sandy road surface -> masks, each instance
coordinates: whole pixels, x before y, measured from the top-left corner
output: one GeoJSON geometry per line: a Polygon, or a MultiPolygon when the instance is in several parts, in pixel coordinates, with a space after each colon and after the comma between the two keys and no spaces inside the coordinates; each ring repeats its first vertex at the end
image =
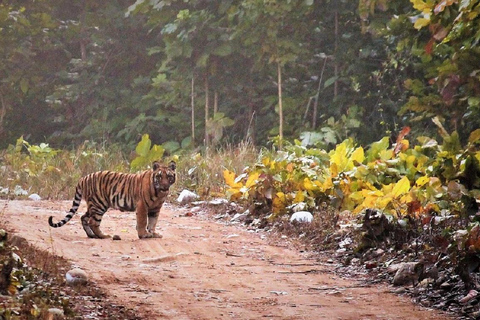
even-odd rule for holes
{"type": "MultiPolygon", "coordinates": [[[[121,235],[121,241],[88,239],[82,228],[78,215],[62,228],[53,229],[48,226],[47,217],[53,215],[55,221],[63,217],[72,202],[24,201],[0,202],[5,218],[17,233],[39,248],[51,251],[70,260],[73,264],[87,271],[90,279],[103,288],[118,302],[135,309],[147,319],[367,319],[448,319],[438,313],[418,308],[407,299],[390,294],[387,287],[364,287],[361,282],[341,279],[328,271],[333,267],[285,246],[272,245],[260,234],[248,232],[239,226],[227,226],[200,216],[185,217],[186,210],[167,206],[162,210],[158,225],[164,237],[159,239],[138,240],[135,229],[135,214],[109,210],[102,223],[104,233],[121,235]]],[[[85,211],[82,204],[80,212],[85,211]]]]}

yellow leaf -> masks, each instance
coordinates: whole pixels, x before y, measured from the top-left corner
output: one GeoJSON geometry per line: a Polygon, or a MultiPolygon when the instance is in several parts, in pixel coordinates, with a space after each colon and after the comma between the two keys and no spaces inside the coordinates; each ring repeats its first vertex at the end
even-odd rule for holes
{"type": "Polygon", "coordinates": [[[424,176],[422,177],[421,177],[416,180],[416,184],[418,187],[422,187],[423,186],[427,183],[428,183],[430,179],[428,178],[430,177],[424,176]]]}
{"type": "Polygon", "coordinates": [[[330,153],[330,161],[332,165],[335,164],[338,172],[348,171],[352,169],[353,167],[353,163],[348,159],[347,154],[347,145],[346,141],[345,141],[340,144],[337,145],[335,150],[330,153]]]}
{"type": "Polygon", "coordinates": [[[235,173],[226,169],[226,170],[223,171],[223,175],[226,183],[227,185],[233,188],[239,188],[243,186],[241,183],[237,182],[235,182],[235,173]]]}
{"type": "Polygon", "coordinates": [[[386,208],[390,203],[393,199],[392,196],[388,195],[384,197],[382,197],[377,199],[376,204],[377,208],[382,209],[386,209],[386,208]]]}
{"type": "Polygon", "coordinates": [[[365,158],[364,154],[364,150],[363,147],[358,147],[360,148],[354,149],[356,150],[352,153],[351,158],[352,161],[357,161],[359,163],[363,163],[363,162],[365,158]]]}
{"type": "Polygon", "coordinates": [[[362,193],[361,191],[355,191],[357,192],[352,192],[349,197],[351,199],[354,201],[359,202],[364,200],[365,198],[362,193]]]}
{"type": "Polygon", "coordinates": [[[248,178],[245,185],[248,189],[256,184],[260,174],[259,172],[253,172],[248,178]]]}
{"type": "Polygon", "coordinates": [[[282,213],[285,209],[286,205],[286,198],[284,193],[282,192],[277,192],[272,202],[272,210],[274,214],[282,213]]]}
{"type": "Polygon", "coordinates": [[[474,11],[470,11],[472,12],[469,12],[467,18],[468,16],[468,20],[472,20],[476,18],[477,17],[479,13],[474,11]]]}
{"type": "Polygon", "coordinates": [[[360,213],[363,209],[368,208],[375,208],[376,206],[376,202],[378,198],[376,195],[367,195],[364,199],[362,203],[353,210],[354,215],[355,214],[360,213]]]}
{"type": "Polygon", "coordinates": [[[423,12],[425,14],[430,14],[435,4],[434,5],[433,1],[414,0],[410,0],[410,1],[413,5],[414,8],[418,10],[423,12]]]}
{"type": "Polygon", "coordinates": [[[418,30],[419,30],[424,27],[430,24],[430,19],[424,18],[419,18],[415,21],[414,26],[414,28],[418,30]]]}
{"type": "Polygon", "coordinates": [[[382,191],[384,195],[391,193],[395,184],[394,183],[390,183],[392,184],[384,185],[382,186],[382,190],[380,191],[382,191]]]}
{"type": "Polygon", "coordinates": [[[410,188],[410,182],[408,178],[407,177],[403,177],[402,179],[395,184],[392,190],[392,196],[395,198],[397,198],[406,193],[409,192],[410,188]]]}
{"type": "Polygon", "coordinates": [[[393,152],[390,150],[383,150],[379,152],[380,159],[384,161],[390,160],[392,158],[393,152]]]}
{"type": "Polygon", "coordinates": [[[408,193],[404,195],[400,198],[400,202],[404,204],[405,204],[409,203],[413,201],[413,198],[411,194],[409,193],[408,193]]]}
{"type": "Polygon", "coordinates": [[[339,172],[338,167],[336,163],[331,163],[330,167],[331,175],[334,177],[338,176],[339,172]]]}
{"type": "Polygon", "coordinates": [[[409,147],[409,140],[405,139],[402,139],[401,142],[400,142],[402,146],[401,145],[401,150],[402,152],[406,151],[409,147]]]}
{"type": "Polygon", "coordinates": [[[420,11],[423,11],[427,6],[425,1],[419,0],[410,0],[410,1],[413,5],[414,8],[420,11]]]}
{"type": "Polygon", "coordinates": [[[238,200],[241,197],[242,193],[237,189],[231,188],[226,191],[226,196],[232,201],[238,200]]]}
{"type": "Polygon", "coordinates": [[[309,191],[313,190],[315,187],[315,186],[307,176],[305,179],[304,177],[303,186],[304,190],[309,191]]]}
{"type": "Polygon", "coordinates": [[[417,158],[413,155],[409,155],[411,156],[407,156],[406,161],[405,159],[407,166],[408,167],[412,167],[416,159],[417,158]]]}
{"type": "Polygon", "coordinates": [[[381,190],[373,189],[375,190],[367,190],[365,189],[361,191],[365,198],[370,197],[368,196],[382,197],[386,194],[381,190]]]}
{"type": "Polygon", "coordinates": [[[268,157],[264,157],[263,159],[262,157],[262,163],[265,167],[269,167],[268,166],[270,163],[270,159],[268,157]]]}
{"type": "Polygon", "coordinates": [[[364,199],[363,206],[367,208],[372,208],[376,207],[376,203],[379,197],[375,195],[370,195],[364,199]]]}
{"type": "MultiPolygon", "coordinates": [[[[330,177],[328,177],[321,186],[324,192],[327,190],[332,189],[334,185],[333,184],[332,178],[330,177]]],[[[317,182],[316,180],[315,184],[317,182]]]]}
{"type": "Polygon", "coordinates": [[[294,203],[299,203],[304,202],[305,198],[305,196],[304,192],[300,191],[299,190],[296,194],[295,198],[293,202],[294,203]]]}
{"type": "Polygon", "coordinates": [[[470,143],[480,142],[480,129],[477,129],[470,133],[470,135],[468,141],[470,143]]]}

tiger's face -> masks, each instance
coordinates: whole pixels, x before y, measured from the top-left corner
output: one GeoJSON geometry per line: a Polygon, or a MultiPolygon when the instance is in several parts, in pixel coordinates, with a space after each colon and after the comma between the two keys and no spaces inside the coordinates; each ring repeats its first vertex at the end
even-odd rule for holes
{"type": "Polygon", "coordinates": [[[153,182],[155,190],[162,192],[167,192],[172,184],[175,182],[176,178],[175,170],[176,168],[176,163],[173,161],[171,161],[168,166],[163,166],[159,164],[161,163],[155,162],[153,163],[152,170],[154,171],[153,176],[153,182]]]}

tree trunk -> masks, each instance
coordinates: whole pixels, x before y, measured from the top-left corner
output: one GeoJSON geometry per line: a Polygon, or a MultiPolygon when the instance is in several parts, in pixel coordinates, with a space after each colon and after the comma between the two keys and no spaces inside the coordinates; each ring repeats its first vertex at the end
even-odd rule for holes
{"type": "Polygon", "coordinates": [[[87,53],[86,46],[87,36],[85,31],[86,19],[86,14],[87,10],[88,10],[86,1],[84,1],[83,4],[83,10],[80,17],[80,36],[81,34],[80,41],[80,47],[81,59],[86,62],[87,57],[87,53]]]}
{"type": "Polygon", "coordinates": [[[214,92],[214,105],[213,107],[214,117],[218,111],[218,92],[216,89],[214,92]]]}
{"type": "Polygon", "coordinates": [[[256,141],[255,124],[254,119],[255,121],[255,108],[253,103],[251,102],[250,101],[249,108],[249,125],[247,129],[246,140],[251,142],[253,144],[251,145],[256,145],[256,141]]]}
{"type": "Polygon", "coordinates": [[[192,73],[191,86],[191,137],[192,143],[191,141],[192,147],[195,147],[195,94],[194,89],[195,79],[193,74],[192,73]]]}
{"type": "Polygon", "coordinates": [[[282,92],[282,80],[281,67],[280,62],[277,62],[278,85],[278,102],[279,122],[279,150],[282,150],[283,142],[283,113],[282,92]]]}
{"type": "Polygon", "coordinates": [[[321,85],[323,81],[323,77],[326,66],[326,64],[328,59],[327,56],[324,60],[324,63],[321,72],[318,85],[317,92],[314,99],[313,111],[312,122],[312,129],[315,130],[317,125],[318,109],[318,102],[321,89],[321,85]]]}
{"type": "Polygon", "coordinates": [[[338,94],[338,61],[337,57],[338,41],[338,11],[335,11],[334,15],[335,21],[335,27],[334,31],[335,33],[334,40],[335,38],[334,45],[334,74],[335,78],[334,87],[334,98],[336,98],[338,94]]]}
{"type": "Polygon", "coordinates": [[[4,125],[4,118],[6,114],[7,110],[7,105],[2,92],[0,90],[0,136],[2,136],[3,135],[5,130],[4,125]]]}
{"type": "Polygon", "coordinates": [[[208,76],[206,73],[205,78],[205,146],[208,150],[209,144],[208,123],[209,115],[209,87],[208,76]]]}

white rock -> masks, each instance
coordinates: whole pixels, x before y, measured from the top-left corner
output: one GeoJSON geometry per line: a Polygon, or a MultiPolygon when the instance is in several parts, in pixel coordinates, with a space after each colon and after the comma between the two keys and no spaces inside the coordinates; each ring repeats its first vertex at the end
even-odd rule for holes
{"type": "MultiPolygon", "coordinates": [[[[396,286],[414,285],[418,283],[420,276],[423,273],[424,265],[418,262],[408,262],[406,263],[401,263],[393,279],[393,285],[396,286]]],[[[392,268],[393,270],[393,266],[389,266],[392,268]]]]}
{"type": "Polygon", "coordinates": [[[67,284],[72,285],[83,285],[87,283],[88,279],[86,272],[81,269],[77,268],[71,270],[66,273],[66,278],[67,284]]]}
{"type": "Polygon", "coordinates": [[[217,198],[215,199],[214,199],[208,202],[209,205],[215,206],[224,204],[228,204],[228,200],[221,198],[217,198]]]}
{"type": "Polygon", "coordinates": [[[30,197],[27,197],[31,200],[36,201],[42,200],[42,199],[38,194],[34,193],[28,196],[30,197]]]}
{"type": "Polygon", "coordinates": [[[202,207],[198,206],[194,206],[196,207],[193,207],[188,211],[192,213],[197,213],[201,211],[202,209],[202,207]]]}
{"type": "Polygon", "coordinates": [[[408,225],[407,221],[402,219],[397,221],[398,225],[402,227],[402,228],[406,228],[408,225]]]}
{"type": "Polygon", "coordinates": [[[239,213],[235,214],[233,218],[229,221],[234,222],[244,222],[248,217],[250,213],[248,209],[243,213],[239,213]]]}
{"type": "Polygon", "coordinates": [[[307,204],[303,202],[298,202],[300,203],[297,203],[291,207],[292,211],[295,212],[305,211],[306,207],[307,209],[307,204]]]}
{"type": "Polygon", "coordinates": [[[16,185],[14,189],[14,195],[19,196],[24,196],[28,195],[28,192],[21,187],[22,186],[16,185]]]}
{"type": "Polygon", "coordinates": [[[12,251],[12,256],[13,260],[15,260],[17,262],[21,263],[22,261],[21,257],[17,254],[13,252],[12,251]]]}
{"type": "Polygon", "coordinates": [[[297,222],[302,222],[311,223],[313,219],[313,215],[310,212],[306,211],[298,211],[293,214],[290,219],[290,222],[296,221],[297,222]]]}
{"type": "Polygon", "coordinates": [[[47,315],[42,319],[50,320],[63,319],[65,318],[63,310],[62,310],[58,308],[52,308],[48,309],[47,315]]]}
{"type": "Polygon", "coordinates": [[[353,243],[353,240],[349,237],[348,237],[343,240],[339,242],[339,247],[342,248],[348,247],[349,245],[353,243]]]}
{"type": "Polygon", "coordinates": [[[63,310],[62,310],[58,308],[49,308],[48,311],[49,314],[53,315],[64,316],[64,314],[63,310]]]}
{"type": "Polygon", "coordinates": [[[199,196],[195,193],[185,189],[185,190],[182,191],[177,199],[177,203],[178,202],[182,205],[184,205],[190,203],[199,198],[199,196]]]}

